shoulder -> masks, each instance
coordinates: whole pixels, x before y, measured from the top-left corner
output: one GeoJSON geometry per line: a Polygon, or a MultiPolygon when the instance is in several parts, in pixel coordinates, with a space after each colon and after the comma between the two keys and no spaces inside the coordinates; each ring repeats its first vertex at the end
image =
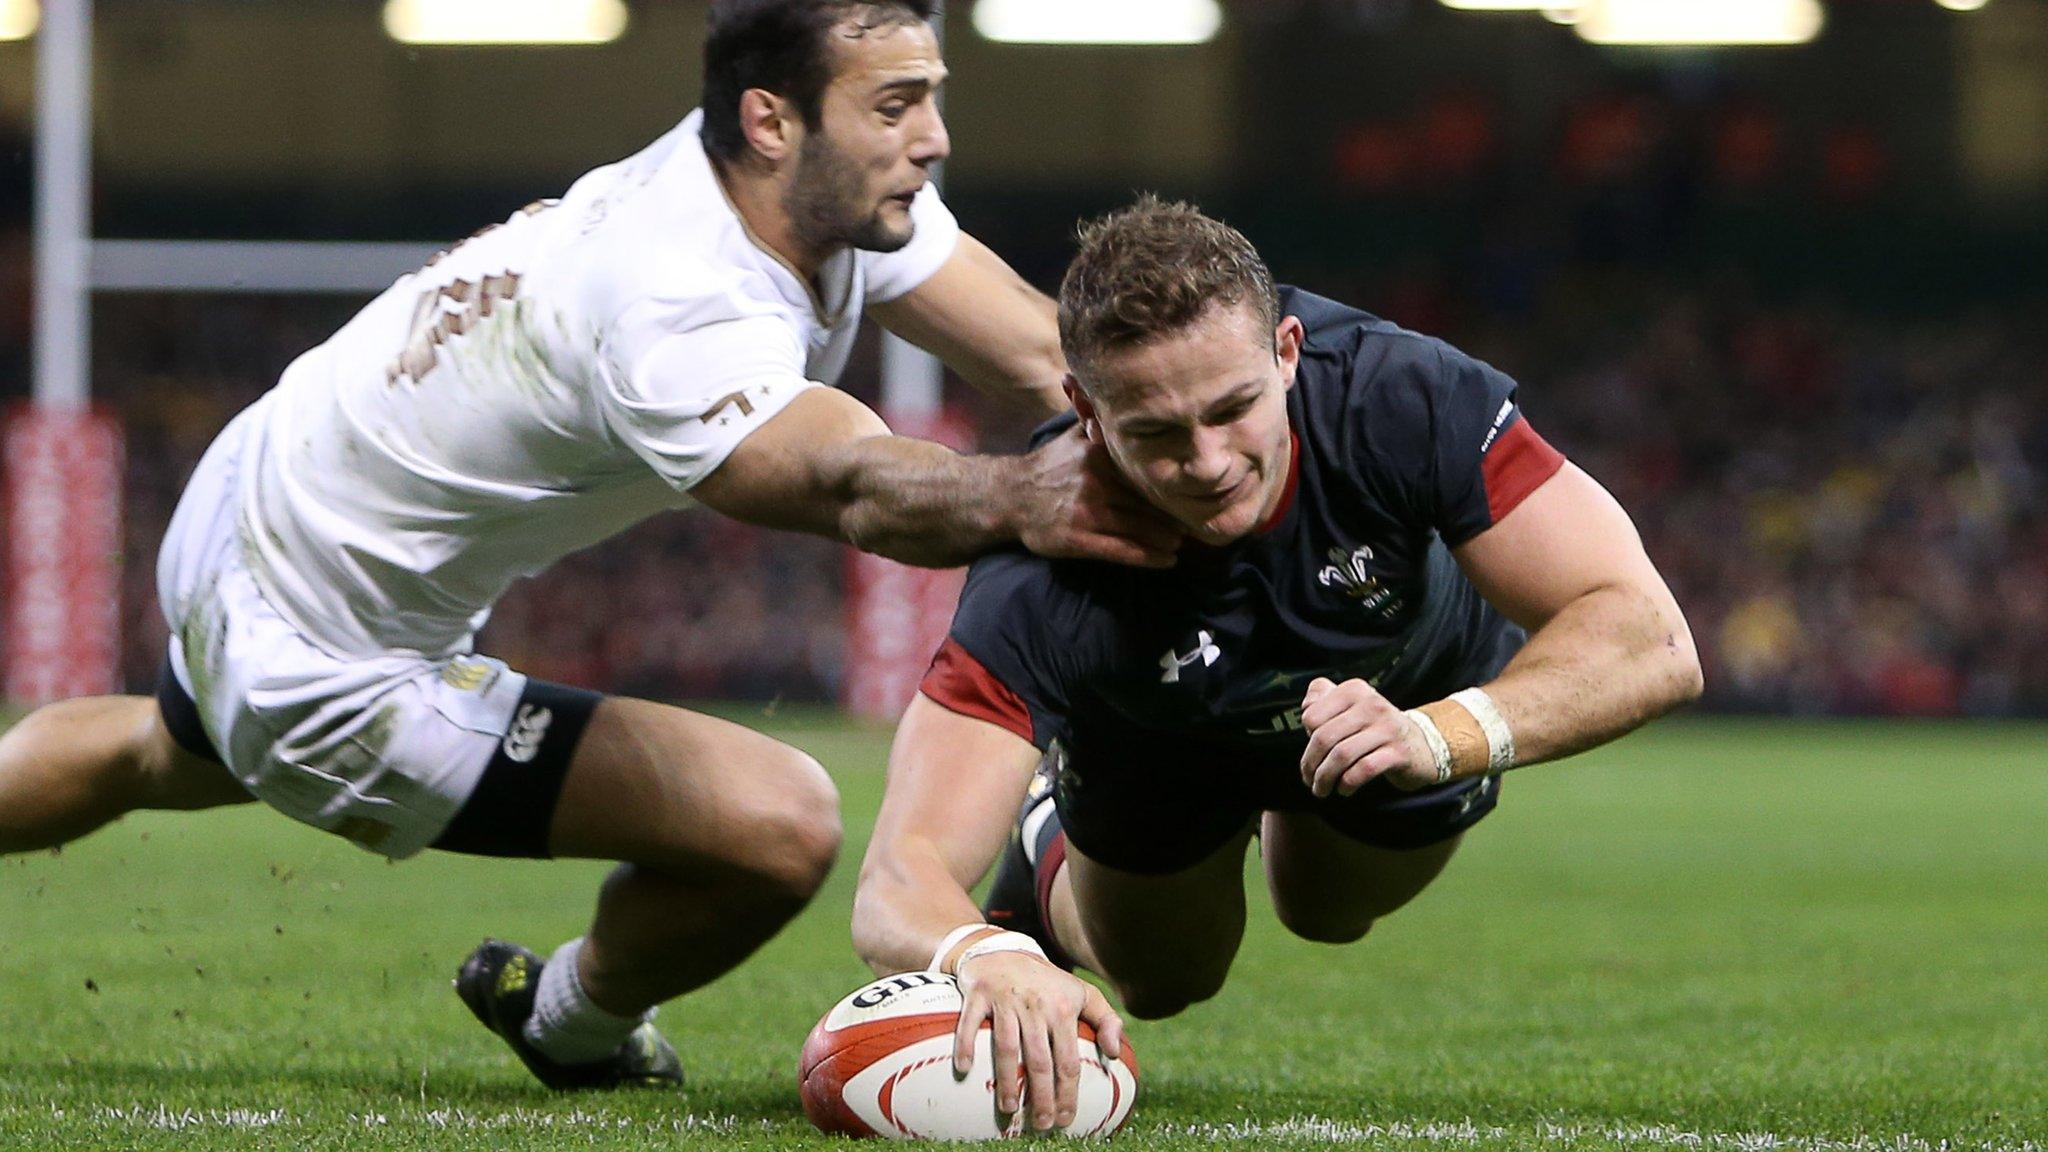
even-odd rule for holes
{"type": "Polygon", "coordinates": [[[1384,409],[1413,409],[1489,373],[1499,375],[1489,366],[1439,338],[1410,330],[1383,318],[1298,289],[1287,288],[1282,291],[1282,311],[1303,321],[1305,336],[1300,380],[1306,401],[1329,415],[1384,409]]]}
{"type": "Polygon", "coordinates": [[[1508,376],[1441,339],[1408,330],[1383,319],[1302,293],[1282,298],[1311,327],[1297,381],[1296,414],[1306,460],[1362,489],[1372,500],[1402,519],[1436,526],[1461,539],[1485,504],[1480,470],[1496,440],[1518,423],[1517,384],[1508,376]]]}
{"type": "Polygon", "coordinates": [[[1075,571],[1089,566],[1051,561],[1015,546],[980,557],[970,566],[960,600],[959,619],[997,626],[1008,632],[1048,626],[1056,618],[1065,618],[1086,610],[1092,601],[1086,579],[1077,580],[1075,571]]]}
{"type": "Polygon", "coordinates": [[[954,634],[972,650],[988,644],[1013,649],[1031,660],[1056,661],[1070,669],[1086,666],[1115,649],[1124,613],[1118,607],[1129,602],[1129,581],[1138,570],[1091,562],[1046,559],[1015,547],[983,556],[970,567],[954,621],[954,634]]]}
{"type": "Polygon", "coordinates": [[[593,320],[603,328],[636,312],[660,314],[668,326],[682,328],[757,315],[791,321],[786,304],[715,178],[696,133],[696,113],[636,155],[587,174],[569,190],[554,221],[556,254],[563,272],[593,320]]]}
{"type": "Polygon", "coordinates": [[[1308,328],[1296,387],[1301,427],[1333,456],[1362,467],[1407,470],[1424,466],[1434,444],[1508,419],[1518,388],[1512,378],[1442,339],[1409,330],[1382,318],[1290,288],[1283,296],[1283,306],[1308,328]]]}

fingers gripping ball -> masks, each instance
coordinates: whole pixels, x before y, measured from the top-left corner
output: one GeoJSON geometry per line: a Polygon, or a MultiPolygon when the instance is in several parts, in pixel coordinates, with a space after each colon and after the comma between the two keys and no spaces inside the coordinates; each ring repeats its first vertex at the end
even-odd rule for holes
{"type": "MultiPolygon", "coordinates": [[[[1024,1132],[1024,1114],[1008,1117],[998,1114],[989,1029],[985,1023],[978,1038],[972,1070],[963,1080],[955,1077],[952,1065],[953,1039],[963,1000],[954,978],[935,972],[913,972],[883,978],[858,989],[834,1006],[812,1031],[803,1048],[800,1065],[802,1099],[807,1116],[821,1132],[898,1139],[983,1140],[1017,1136],[1024,1132]]],[[[1119,1061],[1102,1061],[1095,1048],[1093,1029],[1085,1021],[1078,1024],[1082,1065],[1076,1119],[1064,1131],[1071,1136],[1107,1136],[1124,1124],[1136,1095],[1138,1067],[1127,1038],[1119,1061]]]]}

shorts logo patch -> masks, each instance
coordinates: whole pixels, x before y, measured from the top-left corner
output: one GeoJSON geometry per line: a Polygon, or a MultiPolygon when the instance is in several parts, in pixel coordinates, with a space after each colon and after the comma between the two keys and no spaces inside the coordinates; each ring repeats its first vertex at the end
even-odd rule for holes
{"type": "Polygon", "coordinates": [[[507,758],[517,763],[529,763],[537,756],[548,727],[552,720],[552,713],[550,709],[529,704],[521,707],[510,730],[502,742],[502,751],[507,758]]]}
{"type": "Polygon", "coordinates": [[[1160,658],[1159,664],[1162,669],[1161,683],[1169,684],[1178,683],[1181,678],[1181,669],[1199,660],[1206,667],[1214,664],[1220,656],[1220,648],[1215,644],[1212,633],[1206,630],[1199,630],[1195,648],[1184,657],[1171,648],[1160,658]]]}
{"type": "Polygon", "coordinates": [[[442,669],[440,676],[443,683],[461,692],[477,692],[492,678],[493,668],[482,661],[456,659],[442,669]]]}

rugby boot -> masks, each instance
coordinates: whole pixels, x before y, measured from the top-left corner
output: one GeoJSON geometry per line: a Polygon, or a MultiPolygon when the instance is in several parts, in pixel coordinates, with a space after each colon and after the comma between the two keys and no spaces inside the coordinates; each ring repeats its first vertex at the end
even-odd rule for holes
{"type": "Polygon", "coordinates": [[[1054,964],[1071,972],[1075,964],[1048,929],[1050,883],[1065,855],[1065,844],[1054,795],[1063,754],[1057,744],[1041,760],[1029,786],[1007,845],[999,859],[982,912],[989,923],[1005,929],[1022,933],[1037,941],[1054,964]]]}
{"type": "Polygon", "coordinates": [[[651,1022],[641,1024],[609,1057],[588,1063],[566,1064],[554,1061],[534,1047],[524,1036],[524,1026],[531,1015],[544,959],[526,948],[496,939],[486,939],[464,962],[453,983],[458,994],[478,1020],[504,1040],[524,1064],[547,1087],[560,1090],[680,1086],[684,1075],[677,1053],[651,1022]]]}

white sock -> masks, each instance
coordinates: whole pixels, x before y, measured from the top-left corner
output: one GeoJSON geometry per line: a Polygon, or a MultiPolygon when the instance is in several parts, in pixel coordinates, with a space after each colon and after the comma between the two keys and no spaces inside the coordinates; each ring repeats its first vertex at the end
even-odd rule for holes
{"type": "Polygon", "coordinates": [[[595,1005],[584,991],[578,972],[578,960],[585,940],[580,937],[560,945],[545,963],[537,986],[534,1010],[522,1029],[525,1039],[547,1057],[564,1064],[588,1063],[605,1058],[615,1051],[639,1025],[655,1016],[653,1007],[634,1017],[619,1017],[595,1005]]]}

